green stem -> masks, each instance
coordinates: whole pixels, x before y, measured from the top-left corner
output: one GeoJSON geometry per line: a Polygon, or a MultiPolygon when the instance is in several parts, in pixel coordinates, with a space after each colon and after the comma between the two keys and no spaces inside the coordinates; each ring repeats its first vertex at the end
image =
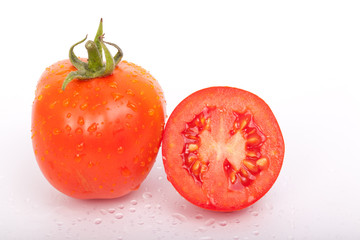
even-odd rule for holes
{"type": "Polygon", "coordinates": [[[101,19],[96,36],[94,41],[89,40],[85,45],[88,53],[88,61],[86,62],[81,61],[74,53],[74,47],[82,43],[87,39],[87,36],[82,40],[76,43],[70,48],[69,53],[69,57],[71,62],[77,70],[77,71],[70,72],[63,82],[62,88],[64,91],[66,87],[73,79],[84,80],[106,76],[111,75],[117,64],[121,61],[123,54],[122,50],[116,44],[103,41],[103,32],[102,19],[101,19]],[[105,44],[111,45],[117,49],[117,54],[113,57],[105,44]],[[103,61],[103,50],[105,54],[105,64],[103,61]]]}

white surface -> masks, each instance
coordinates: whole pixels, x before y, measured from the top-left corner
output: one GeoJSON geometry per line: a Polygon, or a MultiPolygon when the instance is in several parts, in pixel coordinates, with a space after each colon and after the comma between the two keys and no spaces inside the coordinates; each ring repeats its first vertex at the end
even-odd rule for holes
{"type": "MultiPolygon", "coordinates": [[[[359,177],[360,117],[360,3],[356,1],[176,1],[72,1],[5,1],[0,10],[1,37],[0,42],[1,49],[0,140],[0,239],[133,239],[141,237],[147,239],[360,239],[360,181],[359,177]],[[266,196],[248,209],[232,213],[214,213],[193,206],[180,196],[166,179],[160,154],[150,175],[137,191],[125,197],[108,201],[82,201],[69,198],[54,190],[41,174],[33,155],[30,137],[30,125],[31,107],[37,80],[48,65],[67,57],[68,48],[87,34],[93,39],[100,17],[104,17],[104,29],[106,40],[119,44],[124,52],[124,59],[137,63],[150,71],[162,85],[167,101],[168,115],[184,97],[199,89],[216,85],[234,86],[256,93],[269,104],[278,120],[285,139],[286,151],[283,169],[276,183],[266,196]]],[[[84,46],[76,48],[76,54],[84,56],[84,46]]]]}

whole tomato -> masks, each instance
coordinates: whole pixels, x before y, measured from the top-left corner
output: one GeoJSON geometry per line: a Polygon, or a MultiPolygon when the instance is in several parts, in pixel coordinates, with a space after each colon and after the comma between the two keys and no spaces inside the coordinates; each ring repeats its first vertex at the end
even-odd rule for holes
{"type": "Polygon", "coordinates": [[[122,196],[138,188],[148,174],[154,163],[161,143],[164,126],[165,114],[165,99],[161,88],[157,81],[144,69],[132,63],[125,61],[120,61],[122,57],[122,50],[114,44],[104,42],[102,36],[102,20],[98,32],[94,41],[88,41],[85,45],[90,55],[86,62],[74,56],[73,48],[85,39],[70,48],[70,60],[60,61],[48,67],[39,80],[36,90],[32,111],[32,141],[37,162],[46,179],[57,189],[63,193],[75,198],[85,199],[114,198],[122,196]],[[116,47],[119,51],[113,58],[105,44],[116,47]],[[105,54],[105,64],[102,58],[102,50],[105,54]]]}

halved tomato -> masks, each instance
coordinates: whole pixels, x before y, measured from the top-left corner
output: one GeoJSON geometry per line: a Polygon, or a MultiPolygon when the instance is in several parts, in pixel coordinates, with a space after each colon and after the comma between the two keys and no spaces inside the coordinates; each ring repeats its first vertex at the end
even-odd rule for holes
{"type": "Polygon", "coordinates": [[[268,105],[259,97],[249,92],[240,89],[228,87],[212,87],[195,92],[182,101],[175,109],[168,120],[164,133],[162,150],[164,166],[168,179],[180,194],[186,199],[192,203],[203,208],[219,211],[232,211],[244,208],[252,204],[261,198],[271,188],[278,176],[282,165],[284,154],[284,142],[280,128],[274,115],[268,105]]]}

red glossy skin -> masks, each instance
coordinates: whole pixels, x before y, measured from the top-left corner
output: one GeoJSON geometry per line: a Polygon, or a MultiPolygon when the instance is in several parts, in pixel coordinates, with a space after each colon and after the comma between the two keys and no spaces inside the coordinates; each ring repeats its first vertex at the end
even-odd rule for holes
{"type": "Polygon", "coordinates": [[[32,117],[32,141],[37,162],[46,179],[57,189],[65,194],[75,198],[85,199],[114,198],[122,196],[138,188],[148,174],[154,163],[162,138],[165,115],[165,100],[159,84],[149,73],[142,68],[126,61],[121,61],[110,76],[83,81],[74,80],[68,84],[65,90],[61,90],[62,83],[69,72],[76,70],[68,59],[54,64],[45,70],[38,83],[33,104],[32,117]]]}
{"type": "Polygon", "coordinates": [[[278,124],[275,117],[267,104],[261,99],[252,93],[239,89],[227,87],[212,87],[195,92],[182,101],[175,109],[168,120],[165,129],[162,148],[163,160],[168,179],[180,194],[190,202],[200,207],[217,211],[232,211],[244,208],[256,202],[271,188],[278,176],[282,165],[284,154],[284,141],[278,124]]]}

